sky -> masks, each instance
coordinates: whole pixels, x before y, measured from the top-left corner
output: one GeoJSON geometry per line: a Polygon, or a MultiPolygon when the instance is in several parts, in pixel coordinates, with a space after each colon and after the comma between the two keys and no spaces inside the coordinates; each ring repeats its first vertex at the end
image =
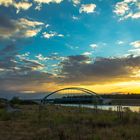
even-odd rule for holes
{"type": "Polygon", "coordinates": [[[3,93],[9,92],[28,93],[48,92],[67,87],[81,87],[86,88],[98,93],[140,93],[140,35],[139,37],[140,29],[140,0],[0,0],[0,92],[3,93]]]}

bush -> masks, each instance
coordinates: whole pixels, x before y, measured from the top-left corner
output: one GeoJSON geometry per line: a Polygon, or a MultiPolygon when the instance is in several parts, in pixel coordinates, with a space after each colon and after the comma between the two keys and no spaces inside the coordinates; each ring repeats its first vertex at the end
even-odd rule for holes
{"type": "Polygon", "coordinates": [[[21,104],[22,101],[17,97],[13,97],[10,101],[10,103],[14,105],[15,104],[21,104]]]}
{"type": "Polygon", "coordinates": [[[6,107],[7,106],[7,102],[9,102],[5,99],[0,99],[0,108],[2,109],[6,107]]]}

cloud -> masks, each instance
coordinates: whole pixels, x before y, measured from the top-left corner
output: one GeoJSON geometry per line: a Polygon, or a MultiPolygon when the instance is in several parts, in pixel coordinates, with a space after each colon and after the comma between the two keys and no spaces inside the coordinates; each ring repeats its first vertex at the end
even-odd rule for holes
{"type": "Polygon", "coordinates": [[[28,10],[32,5],[32,3],[24,2],[17,2],[19,3],[14,3],[13,7],[14,6],[17,10],[17,14],[20,10],[28,10]]]}
{"type": "Polygon", "coordinates": [[[13,2],[13,0],[0,0],[0,5],[2,5],[8,7],[9,7],[9,4],[10,6],[13,2]]]}
{"type": "Polygon", "coordinates": [[[124,2],[119,2],[116,4],[114,12],[118,15],[124,15],[128,10],[129,12],[129,8],[128,3],[127,3],[123,1],[124,2]]]}
{"type": "Polygon", "coordinates": [[[29,72],[36,70],[41,70],[45,67],[43,63],[42,65],[39,61],[31,59],[29,59],[29,57],[30,53],[28,52],[24,54],[20,54],[20,55],[18,54],[19,48],[18,46],[17,48],[15,44],[10,44],[4,47],[0,51],[0,69],[3,69],[4,70],[3,73],[0,74],[0,79],[2,75],[2,77],[5,77],[7,74],[7,76],[18,75],[23,75],[28,73],[29,72]]]}
{"type": "Polygon", "coordinates": [[[115,6],[114,13],[119,16],[120,20],[124,20],[129,18],[136,19],[140,18],[140,5],[139,0],[124,0],[120,2],[117,2],[115,6]]]}
{"type": "Polygon", "coordinates": [[[91,46],[90,47],[94,49],[98,47],[98,45],[94,43],[89,45],[91,46]]]}
{"type": "Polygon", "coordinates": [[[18,50],[16,46],[14,44],[10,44],[1,49],[0,52],[0,90],[21,90],[28,89],[32,88],[33,85],[35,85],[35,87],[39,84],[45,83],[47,82],[49,83],[53,79],[53,75],[45,71],[43,71],[46,66],[38,61],[39,60],[29,59],[29,57],[30,53],[28,52],[24,54],[18,54],[17,50],[18,50]]]}
{"type": "Polygon", "coordinates": [[[48,24],[46,24],[45,27],[47,28],[51,25],[48,24]]]}
{"type": "Polygon", "coordinates": [[[79,17],[73,15],[72,18],[74,20],[79,20],[79,17]]]}
{"type": "Polygon", "coordinates": [[[39,4],[35,7],[35,11],[36,10],[40,11],[42,7],[42,6],[43,5],[39,4]]]}
{"type": "Polygon", "coordinates": [[[3,69],[5,73],[6,70],[10,70],[14,68],[16,64],[16,61],[13,60],[15,60],[15,56],[17,53],[17,46],[16,48],[15,44],[10,44],[4,47],[4,48],[0,50],[0,57],[1,55],[0,60],[0,69],[3,69]]]}
{"type": "Polygon", "coordinates": [[[80,13],[84,12],[87,13],[94,13],[96,8],[96,5],[94,4],[82,4],[79,10],[80,13]]]}
{"type": "Polygon", "coordinates": [[[0,54],[4,58],[0,60],[0,89],[5,90],[3,89],[10,90],[18,91],[29,90],[40,91],[48,89],[52,87],[52,85],[55,87],[70,84],[79,85],[83,84],[88,85],[92,85],[110,83],[118,81],[121,82],[131,80],[136,80],[135,81],[139,79],[138,74],[139,69],[140,71],[140,56],[131,56],[119,58],[92,58],[86,55],[76,55],[72,56],[62,57],[55,55],[49,56],[45,56],[45,57],[41,54],[37,55],[35,60],[29,58],[30,54],[28,52],[24,54],[12,55],[13,57],[6,58],[15,52],[16,48],[14,45],[4,47],[3,52],[9,52],[7,57],[5,53],[0,54]],[[47,60],[59,60],[60,64],[59,62],[56,66],[56,63],[52,63],[52,70],[49,72],[46,70],[47,64],[41,63],[47,60]]]}
{"type": "MultiPolygon", "coordinates": [[[[22,65],[22,69],[25,68],[27,68],[28,72],[30,70],[31,71],[38,70],[42,70],[44,67],[44,65],[40,63],[36,60],[24,59],[20,59],[19,63],[20,61],[25,64],[24,65],[23,67],[22,65]]],[[[20,68],[20,67],[19,66],[19,68],[20,68]]]]}
{"type": "Polygon", "coordinates": [[[132,16],[132,18],[136,19],[139,18],[140,18],[140,12],[136,12],[138,13],[134,13],[132,16]]]}
{"type": "Polygon", "coordinates": [[[34,0],[34,2],[38,3],[43,4],[56,3],[58,4],[62,2],[64,0],[34,0]]]}
{"type": "Polygon", "coordinates": [[[56,32],[51,31],[49,32],[44,32],[43,35],[44,38],[49,39],[56,36],[60,37],[64,37],[64,35],[63,34],[59,34],[56,32]]]}
{"type": "MultiPolygon", "coordinates": [[[[95,84],[104,82],[123,81],[127,80],[129,79],[134,76],[135,76],[137,70],[138,71],[140,68],[140,56],[135,56],[137,57],[131,56],[120,58],[97,58],[91,61],[91,59],[87,56],[79,55],[81,56],[69,56],[68,58],[61,62],[61,64],[62,68],[60,73],[62,77],[65,77],[62,80],[62,82],[75,83],[81,82],[79,83],[81,84],[83,80],[83,83],[95,84]],[[90,63],[85,63],[88,61],[90,61],[90,63]]],[[[131,80],[135,80],[133,79],[131,79],[131,80]]]]}
{"type": "Polygon", "coordinates": [[[16,51],[17,49],[15,45],[16,44],[10,44],[8,45],[1,50],[0,51],[0,55],[5,55],[5,52],[9,53],[10,52],[11,53],[12,51],[12,53],[16,51]]]}
{"type": "Polygon", "coordinates": [[[29,20],[24,18],[20,18],[19,20],[20,24],[24,25],[22,26],[27,26],[31,27],[32,25],[33,28],[40,25],[44,25],[44,23],[36,21],[29,20]]]}
{"type": "MultiPolygon", "coordinates": [[[[36,55],[35,58],[36,58],[40,61],[45,62],[50,60],[51,61],[57,61],[58,64],[58,61],[62,61],[66,59],[64,58],[66,57],[60,56],[59,57],[57,53],[53,53],[55,54],[52,54],[48,56],[44,56],[41,54],[36,55]]],[[[23,58],[25,58],[24,56],[23,58]]],[[[21,56],[20,55],[20,57],[21,57],[21,56]]]]}
{"type": "Polygon", "coordinates": [[[140,48],[134,48],[136,49],[132,49],[128,50],[129,55],[140,56],[140,48]]]}
{"type": "Polygon", "coordinates": [[[132,42],[129,44],[136,48],[140,48],[140,41],[133,41],[135,42],[132,42]]]}
{"type": "Polygon", "coordinates": [[[80,4],[81,0],[72,0],[74,6],[78,6],[76,5],[80,4]]]}
{"type": "Polygon", "coordinates": [[[123,45],[124,43],[124,41],[118,40],[116,43],[119,45],[123,45]]]}
{"type": "MultiPolygon", "coordinates": [[[[47,82],[47,85],[54,83],[57,78],[55,78],[54,74],[52,74],[46,71],[46,65],[40,61],[36,59],[30,58],[30,54],[31,53],[27,52],[23,54],[18,54],[18,47],[15,46],[15,44],[10,44],[2,48],[0,51],[0,90],[7,91],[15,91],[32,90],[34,89],[35,91],[42,90],[41,86],[45,83],[46,84],[47,82]]],[[[39,56],[40,60],[42,56],[39,56]]]]}
{"type": "Polygon", "coordinates": [[[50,33],[44,32],[43,35],[44,38],[48,39],[52,37],[56,36],[56,32],[52,32],[50,33]]]}
{"type": "Polygon", "coordinates": [[[137,41],[132,42],[129,44],[135,48],[133,49],[128,50],[128,55],[140,56],[140,41],[139,40],[137,41]]]}
{"type": "MultiPolygon", "coordinates": [[[[37,7],[36,5],[35,10],[41,10],[42,4],[51,4],[52,3],[59,4],[65,0],[33,0],[36,4],[37,2],[37,7]]],[[[73,5],[76,6],[80,4],[81,2],[81,0],[70,0],[68,1],[72,2],[73,5]]]]}
{"type": "Polygon", "coordinates": [[[92,55],[92,52],[84,52],[83,55],[87,55],[88,56],[92,55]]]}
{"type": "Polygon", "coordinates": [[[29,59],[24,56],[17,55],[17,49],[13,48],[15,47],[10,45],[8,46],[6,46],[1,52],[0,67],[0,69],[4,69],[4,73],[10,75],[14,75],[19,74],[23,75],[31,71],[38,70],[40,70],[44,68],[44,65],[40,63],[36,60],[29,59]],[[2,53],[3,51],[7,51],[7,54],[2,53]]]}
{"type": "MultiPolygon", "coordinates": [[[[16,92],[25,91],[30,91],[32,90],[37,91],[41,91],[43,90],[42,87],[44,84],[47,84],[47,92],[49,87],[49,86],[53,84],[53,80],[55,77],[55,76],[51,74],[46,72],[34,71],[30,71],[30,72],[22,74],[16,73],[12,75],[12,73],[11,72],[6,74],[4,77],[0,77],[0,88],[2,92],[2,90],[5,91],[18,91],[16,92]]],[[[46,85],[44,88],[45,92],[46,90],[46,85]]]]}
{"type": "Polygon", "coordinates": [[[38,60],[43,61],[49,60],[49,57],[45,57],[41,54],[39,54],[35,56],[38,60]]]}
{"type": "Polygon", "coordinates": [[[17,9],[17,13],[21,10],[28,10],[32,5],[32,3],[30,3],[26,0],[20,1],[21,2],[17,2],[14,0],[0,0],[0,5],[7,7],[13,6],[13,7],[17,9]]]}
{"type": "Polygon", "coordinates": [[[62,34],[57,34],[58,37],[64,37],[64,35],[62,34]]]}
{"type": "Polygon", "coordinates": [[[37,2],[37,6],[35,7],[35,11],[36,10],[40,11],[42,6],[42,4],[52,4],[50,3],[60,4],[60,3],[64,1],[62,0],[33,0],[36,4],[37,2]]]}
{"type": "Polygon", "coordinates": [[[19,38],[26,38],[35,36],[39,33],[41,29],[44,24],[44,23],[36,21],[30,20],[24,18],[16,19],[18,20],[14,19],[10,19],[6,17],[2,16],[0,18],[1,23],[0,21],[0,38],[3,39],[19,38]]]}
{"type": "Polygon", "coordinates": [[[30,53],[31,52],[27,52],[23,54],[18,55],[20,54],[15,55],[17,56],[15,57],[18,57],[20,59],[25,59],[29,57],[30,53]]]}
{"type": "Polygon", "coordinates": [[[40,29],[35,29],[31,30],[28,30],[24,33],[23,37],[33,37],[37,35],[40,31],[40,29]]]}

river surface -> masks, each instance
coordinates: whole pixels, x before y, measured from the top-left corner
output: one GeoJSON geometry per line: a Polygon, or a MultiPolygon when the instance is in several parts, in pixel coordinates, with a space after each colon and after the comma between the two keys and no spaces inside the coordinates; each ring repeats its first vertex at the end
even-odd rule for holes
{"type": "MultiPolygon", "coordinates": [[[[98,105],[97,107],[98,109],[107,110],[117,111],[117,105],[98,105]]],[[[81,106],[79,107],[90,108],[95,108],[95,106],[94,105],[86,104],[79,104],[81,105],[75,104],[60,104],[63,106],[70,106],[77,107],[81,106]]],[[[140,106],[122,106],[122,107],[124,111],[129,109],[130,111],[135,112],[140,112],[140,106]]]]}

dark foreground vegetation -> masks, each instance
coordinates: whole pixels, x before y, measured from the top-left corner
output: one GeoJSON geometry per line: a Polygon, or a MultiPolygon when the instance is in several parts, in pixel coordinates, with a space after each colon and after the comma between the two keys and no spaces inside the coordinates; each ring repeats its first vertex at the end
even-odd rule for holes
{"type": "Polygon", "coordinates": [[[140,99],[140,94],[101,94],[101,95],[103,98],[114,99],[140,99]]]}
{"type": "Polygon", "coordinates": [[[125,113],[120,112],[104,111],[93,109],[70,107],[65,107],[53,105],[48,105],[44,107],[40,107],[40,110],[38,105],[18,105],[19,111],[12,112],[8,112],[3,108],[0,109],[0,140],[140,140],[140,113],[133,113],[126,109],[125,113]]]}
{"type": "Polygon", "coordinates": [[[111,94],[103,94],[105,95],[100,95],[105,99],[110,99],[111,100],[110,104],[115,105],[131,105],[140,106],[140,94],[113,94],[115,95],[111,94]]]}

